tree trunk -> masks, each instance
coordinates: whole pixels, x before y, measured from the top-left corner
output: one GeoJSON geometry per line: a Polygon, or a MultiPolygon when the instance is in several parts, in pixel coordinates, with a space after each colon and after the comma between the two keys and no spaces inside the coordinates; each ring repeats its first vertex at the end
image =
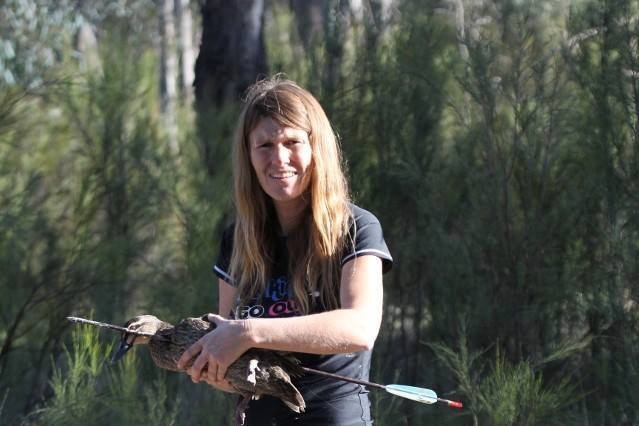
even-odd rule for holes
{"type": "Polygon", "coordinates": [[[310,52],[318,37],[322,37],[324,29],[324,21],[326,4],[326,0],[290,0],[290,6],[294,13],[297,30],[306,52],[310,52]]]}
{"type": "Polygon", "coordinates": [[[80,64],[80,68],[84,71],[101,72],[101,63],[98,42],[95,27],[88,23],[84,23],[78,30],[74,36],[74,48],[80,55],[79,60],[80,64]]]}
{"type": "Polygon", "coordinates": [[[264,0],[207,0],[202,3],[202,36],[199,54],[195,66],[195,96],[200,144],[203,158],[208,175],[212,177],[216,175],[220,167],[220,158],[226,158],[229,147],[228,141],[233,131],[228,126],[228,118],[224,121],[224,106],[235,106],[247,87],[266,73],[266,64],[263,32],[264,0]]]}
{"type": "Polygon", "coordinates": [[[195,58],[196,50],[193,45],[193,18],[189,4],[189,0],[175,0],[175,10],[178,23],[177,27],[178,31],[178,51],[180,62],[179,88],[182,95],[182,102],[187,105],[191,103],[193,96],[193,84],[195,77],[195,58]]]}
{"type": "Polygon", "coordinates": [[[264,10],[264,0],[238,0],[234,1],[218,0],[205,0],[201,8],[202,20],[202,36],[200,50],[195,66],[195,87],[196,103],[198,110],[208,109],[211,105],[220,106],[226,99],[235,99],[266,70],[265,50],[262,30],[264,10]]]}
{"type": "Polygon", "coordinates": [[[161,44],[160,43],[161,57],[161,108],[168,137],[170,150],[174,154],[179,153],[178,138],[178,126],[176,117],[177,87],[177,75],[178,67],[177,52],[175,44],[176,35],[174,13],[174,0],[160,0],[160,9],[159,20],[161,44]]]}

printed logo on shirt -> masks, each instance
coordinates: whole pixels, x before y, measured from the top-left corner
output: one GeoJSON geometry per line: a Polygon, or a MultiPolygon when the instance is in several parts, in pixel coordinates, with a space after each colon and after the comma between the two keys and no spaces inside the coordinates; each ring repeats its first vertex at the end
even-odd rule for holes
{"type": "Polygon", "coordinates": [[[237,307],[235,317],[239,319],[267,317],[265,318],[287,317],[299,315],[294,299],[290,297],[288,284],[288,280],[286,276],[279,276],[268,281],[261,300],[261,304],[243,305],[237,307]]]}

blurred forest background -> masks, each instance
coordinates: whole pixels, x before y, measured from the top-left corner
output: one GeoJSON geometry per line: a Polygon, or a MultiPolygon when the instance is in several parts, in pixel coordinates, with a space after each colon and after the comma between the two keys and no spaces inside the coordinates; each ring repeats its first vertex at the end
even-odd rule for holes
{"type": "Polygon", "coordinates": [[[380,217],[396,265],[385,278],[385,317],[375,351],[372,379],[381,383],[403,383],[435,389],[440,395],[466,403],[463,412],[411,402],[373,390],[374,415],[379,425],[639,425],[639,2],[635,0],[112,0],[2,0],[0,8],[0,425],[229,425],[233,400],[185,377],[154,369],[144,348],[115,367],[106,362],[116,334],[71,325],[64,317],[72,314],[120,324],[134,313],[150,312],[169,321],[214,310],[217,305],[213,267],[221,229],[231,220],[229,147],[243,89],[259,76],[283,72],[318,95],[342,141],[354,200],[380,217]]]}

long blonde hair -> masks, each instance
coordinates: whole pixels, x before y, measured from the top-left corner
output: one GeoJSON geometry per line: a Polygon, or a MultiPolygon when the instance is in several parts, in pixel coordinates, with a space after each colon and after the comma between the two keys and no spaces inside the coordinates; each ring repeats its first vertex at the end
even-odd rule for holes
{"type": "Polygon", "coordinates": [[[324,306],[328,309],[339,308],[339,288],[341,265],[341,252],[347,243],[349,227],[352,223],[347,185],[342,166],[341,154],[335,134],[325,113],[319,103],[310,93],[291,81],[276,76],[256,83],[248,90],[244,106],[239,118],[233,148],[234,194],[236,213],[233,250],[230,265],[230,274],[238,287],[239,301],[244,303],[263,294],[274,263],[276,241],[279,227],[272,202],[260,185],[251,163],[250,154],[249,135],[262,118],[269,117],[282,126],[305,130],[308,134],[312,152],[310,183],[305,196],[309,200],[308,213],[296,230],[287,236],[288,256],[288,274],[297,309],[304,314],[310,312],[309,294],[319,293],[324,306]]]}

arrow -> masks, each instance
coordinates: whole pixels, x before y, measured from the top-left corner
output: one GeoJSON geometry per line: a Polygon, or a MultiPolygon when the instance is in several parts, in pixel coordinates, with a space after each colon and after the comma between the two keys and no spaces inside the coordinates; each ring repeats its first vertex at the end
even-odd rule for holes
{"type": "Polygon", "coordinates": [[[415,401],[427,404],[433,404],[437,402],[442,402],[453,408],[464,408],[461,402],[440,398],[437,395],[433,390],[425,388],[396,384],[384,385],[363,380],[356,379],[302,366],[301,368],[303,371],[339,380],[363,385],[374,388],[382,389],[392,394],[415,401]]]}
{"type": "Polygon", "coordinates": [[[151,337],[155,335],[154,333],[150,333],[142,332],[111,324],[92,320],[87,319],[78,317],[68,316],[66,319],[72,322],[79,323],[87,324],[119,331],[124,332],[131,334],[151,337]]]}

